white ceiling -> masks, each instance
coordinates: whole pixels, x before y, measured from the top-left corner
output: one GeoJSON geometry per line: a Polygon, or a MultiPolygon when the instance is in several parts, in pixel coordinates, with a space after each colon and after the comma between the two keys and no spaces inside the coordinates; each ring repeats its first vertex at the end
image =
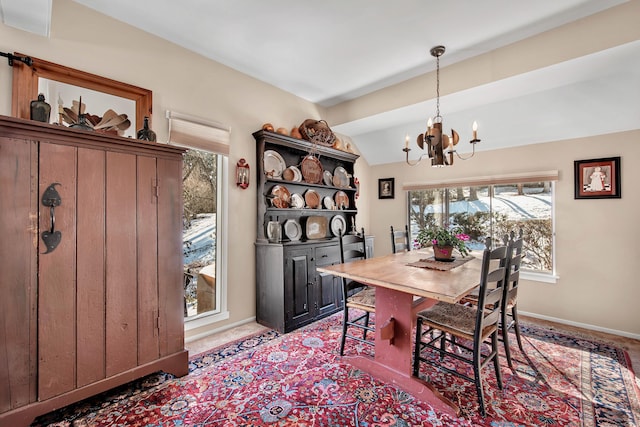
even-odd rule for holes
{"type": "MultiPolygon", "coordinates": [[[[74,0],[79,3],[175,43],[322,106],[331,106],[433,70],[436,60],[427,53],[432,46],[443,44],[448,50],[441,60],[441,67],[484,53],[625,2],[621,0],[540,0],[526,3],[509,0],[447,0],[327,0],[316,2],[301,0],[136,0],[74,0]]],[[[454,126],[465,140],[471,130],[466,128],[474,119],[481,125],[479,149],[492,149],[636,129],[640,126],[640,41],[441,98],[441,111],[446,129],[454,126]]],[[[435,114],[434,100],[349,123],[331,125],[334,130],[350,136],[370,165],[404,160],[402,148],[405,134],[410,134],[412,142],[424,128],[427,117],[435,114]]],[[[7,4],[25,0],[0,0],[2,10],[7,4]]],[[[459,151],[469,150],[461,143],[459,151]]]]}

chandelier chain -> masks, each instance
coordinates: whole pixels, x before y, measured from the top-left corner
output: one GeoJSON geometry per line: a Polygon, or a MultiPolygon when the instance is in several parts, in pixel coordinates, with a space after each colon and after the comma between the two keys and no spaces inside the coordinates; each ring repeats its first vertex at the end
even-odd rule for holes
{"type": "Polygon", "coordinates": [[[440,55],[439,55],[435,57],[437,62],[436,69],[436,84],[437,82],[436,88],[437,92],[436,107],[436,118],[442,117],[440,115],[440,91],[439,64],[439,59],[440,55]]]}

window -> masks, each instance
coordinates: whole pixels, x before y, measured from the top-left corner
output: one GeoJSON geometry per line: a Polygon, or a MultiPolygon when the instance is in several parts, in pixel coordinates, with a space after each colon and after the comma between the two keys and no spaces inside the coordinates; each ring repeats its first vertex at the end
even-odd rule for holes
{"type": "Polygon", "coordinates": [[[471,239],[469,245],[472,249],[481,250],[486,236],[501,237],[506,233],[522,229],[525,237],[525,257],[522,264],[523,272],[536,273],[534,277],[546,281],[551,281],[555,271],[554,261],[553,180],[534,181],[530,178],[508,182],[505,176],[500,178],[468,180],[476,185],[463,185],[464,182],[432,184],[408,185],[409,221],[412,236],[416,235],[421,228],[437,225],[461,226],[471,239]]]}
{"type": "Polygon", "coordinates": [[[183,275],[185,328],[189,330],[217,322],[228,318],[226,299],[226,259],[227,237],[225,233],[227,229],[227,177],[229,146],[229,130],[219,124],[173,112],[166,112],[169,123],[169,143],[189,148],[183,158],[183,275]]]}
{"type": "Polygon", "coordinates": [[[184,314],[185,318],[191,318],[202,314],[219,312],[220,304],[220,284],[216,283],[217,273],[216,256],[219,252],[218,247],[217,231],[222,229],[219,225],[218,204],[220,159],[222,156],[206,151],[195,149],[190,149],[184,154],[183,161],[183,256],[184,314]]]}

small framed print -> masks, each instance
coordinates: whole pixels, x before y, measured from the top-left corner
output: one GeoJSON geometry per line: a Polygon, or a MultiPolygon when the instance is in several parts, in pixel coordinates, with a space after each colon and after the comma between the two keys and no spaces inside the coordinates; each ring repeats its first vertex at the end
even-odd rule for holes
{"type": "Polygon", "coordinates": [[[620,157],[605,158],[574,161],[574,199],[581,199],[621,198],[620,157]]]}
{"type": "Polygon", "coordinates": [[[394,199],[394,178],[385,178],[379,179],[378,192],[378,199],[394,199]]]}

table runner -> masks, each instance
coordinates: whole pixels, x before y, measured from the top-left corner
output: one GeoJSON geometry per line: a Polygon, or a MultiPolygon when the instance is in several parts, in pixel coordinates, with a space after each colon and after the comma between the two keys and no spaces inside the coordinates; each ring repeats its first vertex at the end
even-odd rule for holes
{"type": "Polygon", "coordinates": [[[452,269],[460,266],[474,258],[469,256],[470,257],[458,258],[450,262],[437,261],[432,257],[424,259],[420,259],[419,261],[407,264],[409,266],[423,268],[438,269],[436,270],[448,271],[452,269]]]}

